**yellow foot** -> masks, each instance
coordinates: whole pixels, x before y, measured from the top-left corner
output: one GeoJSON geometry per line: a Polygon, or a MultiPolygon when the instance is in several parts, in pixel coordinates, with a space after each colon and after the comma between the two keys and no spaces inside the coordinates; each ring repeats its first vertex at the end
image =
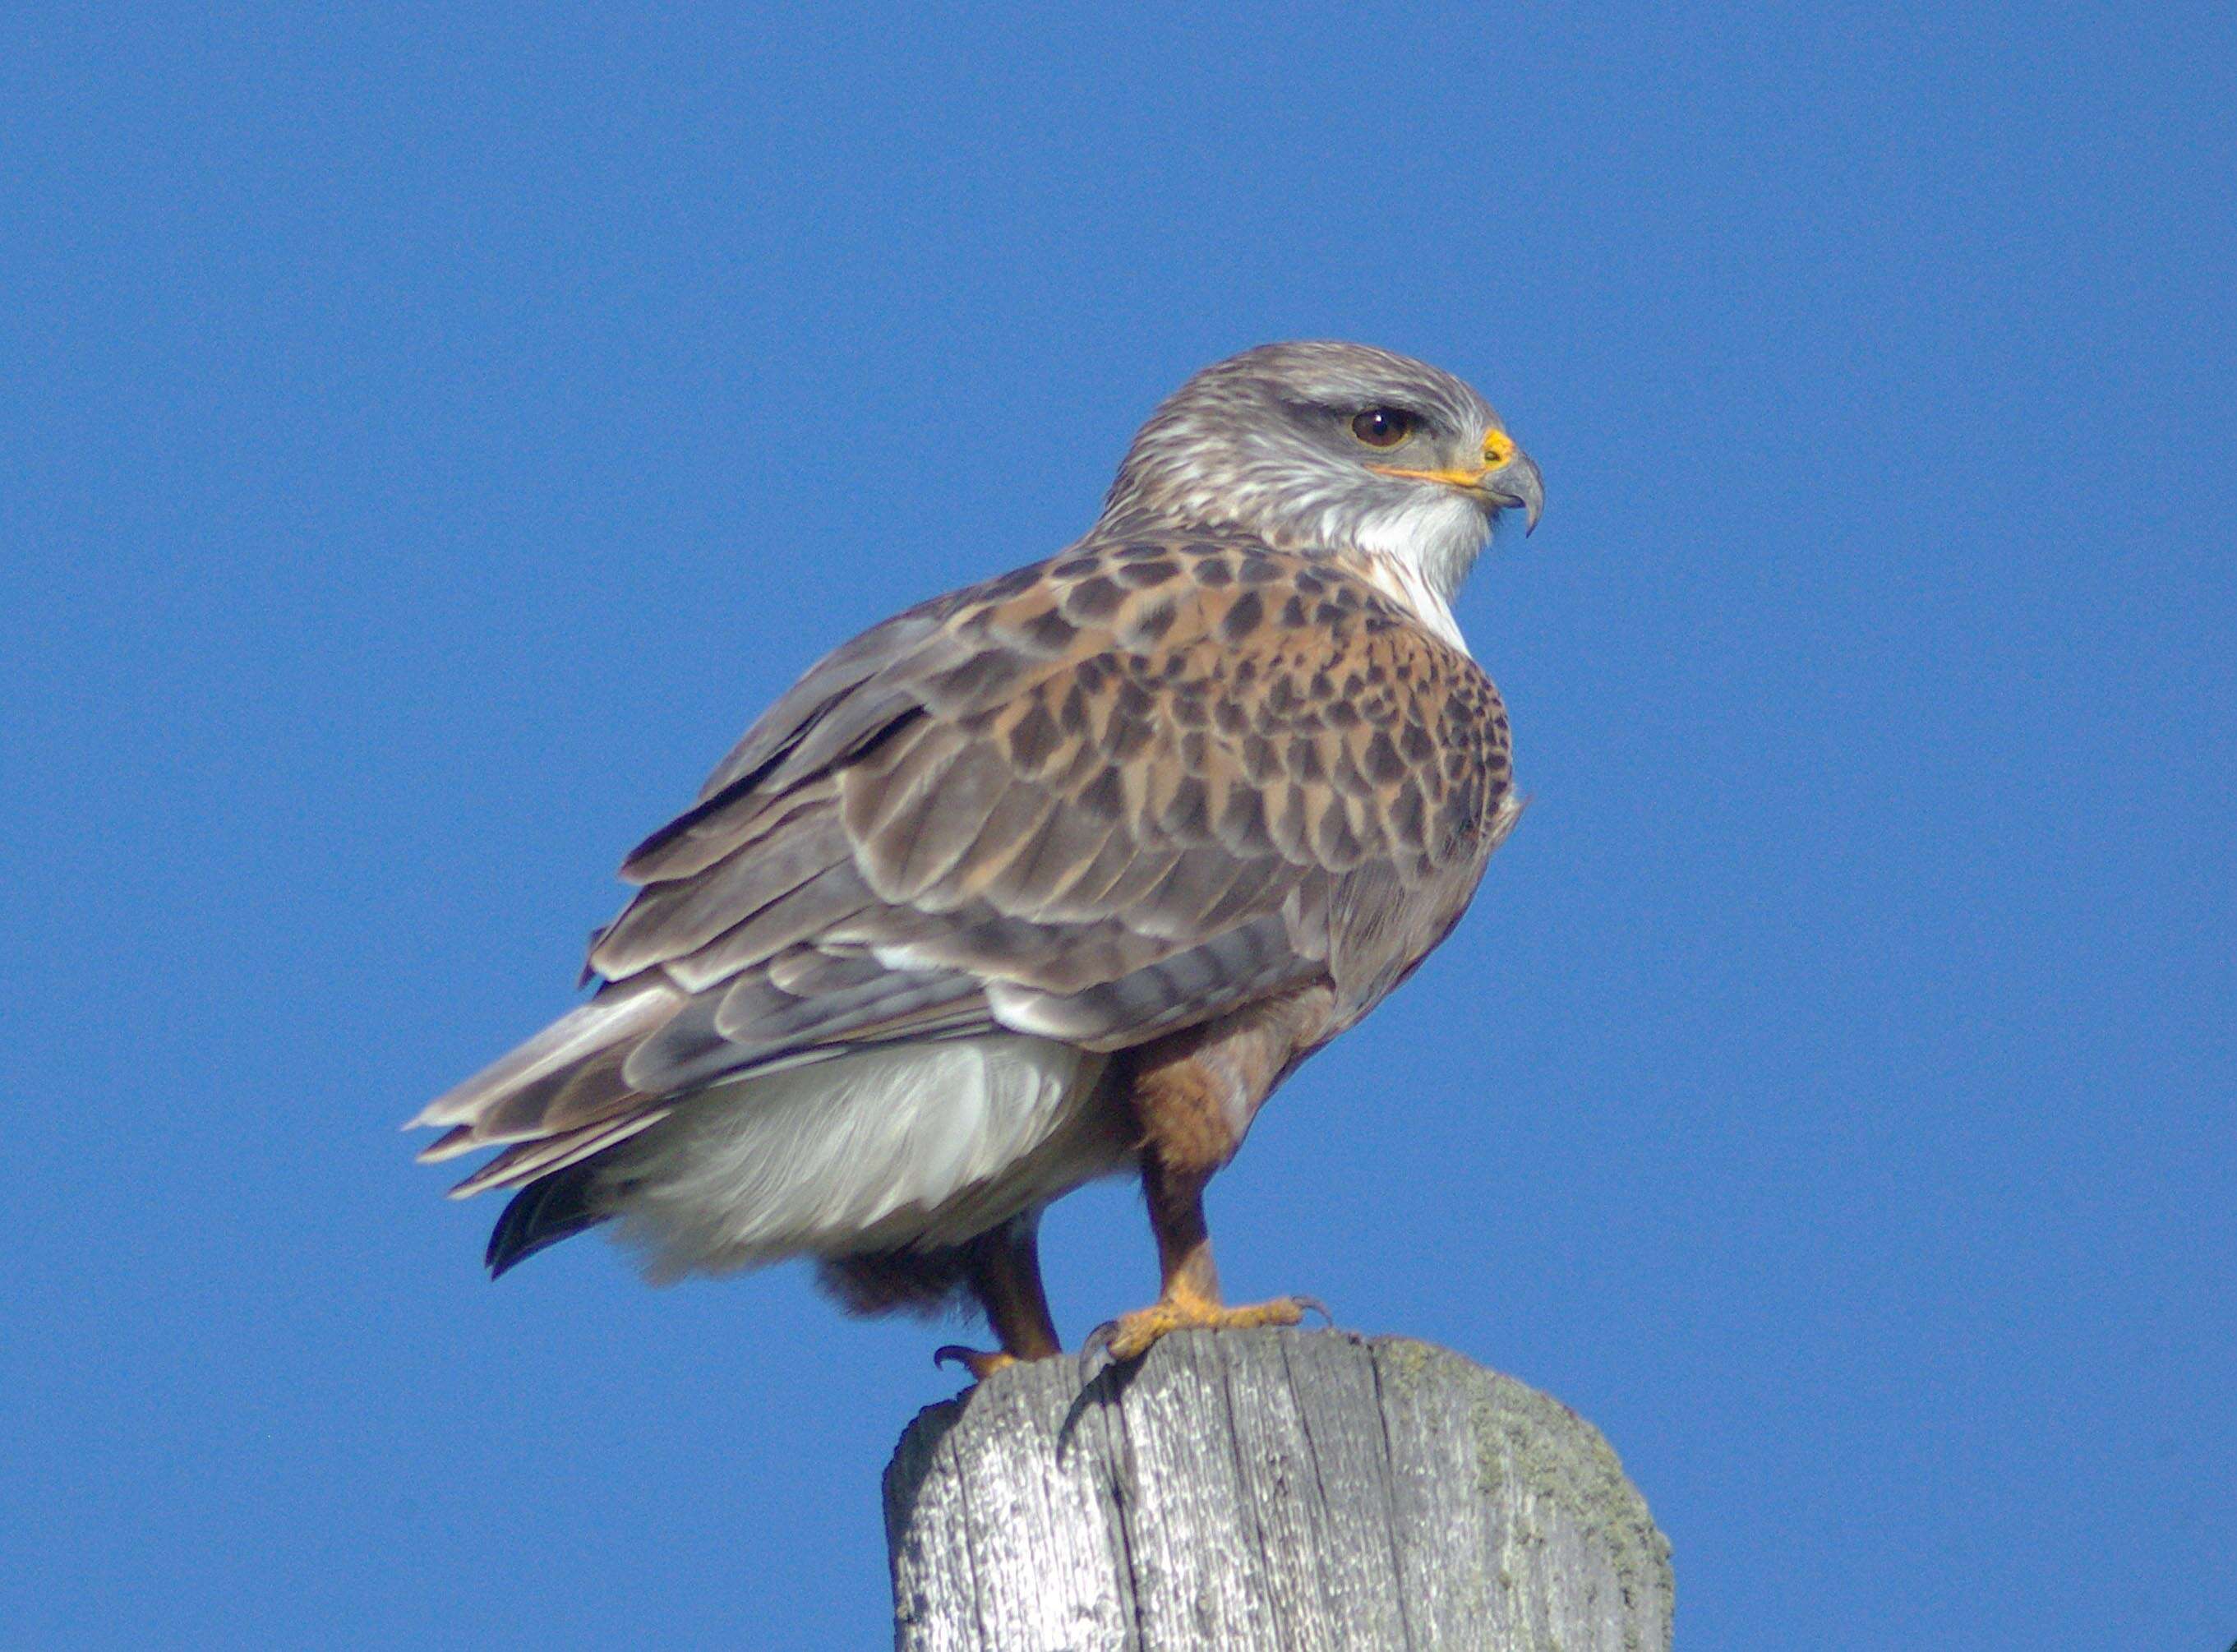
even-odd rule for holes
{"type": "Polygon", "coordinates": [[[934,1358],[936,1367],[951,1363],[960,1365],[967,1370],[975,1381],[982,1381],[998,1371],[1019,1363],[1017,1357],[1003,1351],[982,1351],[949,1344],[936,1350],[934,1358]]]}
{"type": "Polygon", "coordinates": [[[1309,1309],[1328,1318],[1326,1307],[1315,1298],[1298,1297],[1278,1298],[1256,1304],[1230,1306],[1190,1293],[1174,1293],[1142,1310],[1130,1312],[1099,1329],[1090,1338],[1091,1350],[1098,1345],[1112,1363],[1127,1363],[1138,1358],[1165,1335],[1178,1330],[1219,1330],[1297,1325],[1309,1309]]]}

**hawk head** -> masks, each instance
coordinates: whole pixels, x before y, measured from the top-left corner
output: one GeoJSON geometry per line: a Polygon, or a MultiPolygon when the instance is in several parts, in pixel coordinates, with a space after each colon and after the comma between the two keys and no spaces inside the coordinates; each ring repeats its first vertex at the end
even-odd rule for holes
{"type": "Polygon", "coordinates": [[[1534,527],[1543,506],[1541,475],[1481,396],[1457,378],[1421,361],[1356,343],[1303,341],[1262,346],[1199,371],[1162,404],[1136,436],[1105,504],[1104,521],[1146,520],[1179,528],[1244,532],[1285,549],[1360,553],[1425,586],[1441,605],[1448,601],[1505,509],[1520,508],[1534,527]]]}

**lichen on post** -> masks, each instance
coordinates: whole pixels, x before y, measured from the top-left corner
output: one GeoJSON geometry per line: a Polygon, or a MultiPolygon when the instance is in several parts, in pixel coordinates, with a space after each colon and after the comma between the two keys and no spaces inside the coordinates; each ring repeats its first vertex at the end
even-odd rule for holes
{"type": "Polygon", "coordinates": [[[906,1433],[885,1477],[898,1646],[917,1652],[963,1649],[1415,1648],[1653,1652],[1671,1643],[1670,1548],[1599,1431],[1555,1401],[1444,1350],[1413,1340],[1286,1330],[1169,1335],[1138,1365],[1086,1376],[1072,1360],[1040,1361],[1004,1370],[960,1398],[926,1409],[906,1433]]]}

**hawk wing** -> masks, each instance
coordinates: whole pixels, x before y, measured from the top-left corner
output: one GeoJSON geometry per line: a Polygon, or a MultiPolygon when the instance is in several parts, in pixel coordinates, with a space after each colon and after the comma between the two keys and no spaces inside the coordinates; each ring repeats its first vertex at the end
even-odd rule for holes
{"type": "Polygon", "coordinates": [[[706,1083],[892,1041],[1012,1030],[1106,1051],[1131,1047],[1307,981],[1334,986],[1340,1031],[1388,992],[1451,928],[1514,815],[1504,710],[1482,671],[1365,582],[1330,563],[1225,539],[1099,541],[901,614],[825,658],[770,709],[712,775],[696,805],[634,851],[622,874],[643,889],[594,942],[589,968],[606,982],[594,1000],[426,1110],[416,1122],[453,1127],[423,1157],[517,1143],[458,1190],[531,1180],[635,1133],[706,1083]]]}

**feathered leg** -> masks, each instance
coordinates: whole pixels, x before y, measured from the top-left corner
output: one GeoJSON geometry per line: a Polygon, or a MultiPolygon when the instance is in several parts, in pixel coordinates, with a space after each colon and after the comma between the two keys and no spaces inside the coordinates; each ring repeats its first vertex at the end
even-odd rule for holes
{"type": "Polygon", "coordinates": [[[1309,1298],[1285,1298],[1233,1307],[1224,1305],[1204,1215],[1202,1194],[1212,1174],[1232,1157],[1257,1106],[1301,1057],[1292,1021],[1278,1014],[1257,1015],[1184,1036],[1137,1070],[1130,1099],[1139,1127],[1143,1186],[1160,1264],[1161,1292],[1156,1303],[1113,1320],[1090,1338],[1117,1361],[1132,1361],[1171,1331],[1297,1325],[1306,1309],[1322,1306],[1309,1298]]]}
{"type": "Polygon", "coordinates": [[[974,1239],[967,1247],[967,1284],[981,1307],[1000,1347],[998,1351],[979,1351],[952,1344],[935,1351],[935,1364],[954,1360],[980,1380],[1016,1361],[1052,1357],[1060,1351],[1060,1344],[1043,1286],[1038,1255],[1039,1209],[1026,1212],[974,1239]]]}
{"type": "Polygon", "coordinates": [[[1204,1217],[1202,1195],[1208,1174],[1174,1169],[1145,1153],[1143,1180],[1152,1230],[1158,1246],[1162,1281],[1159,1298],[1149,1306],[1124,1315],[1099,1330],[1091,1342],[1099,1345],[1114,1362],[1136,1359],[1167,1332],[1186,1329],[1236,1329],[1297,1325],[1307,1309],[1326,1312],[1316,1298],[1287,1296],[1254,1304],[1231,1306],[1224,1305],[1204,1217]]]}

